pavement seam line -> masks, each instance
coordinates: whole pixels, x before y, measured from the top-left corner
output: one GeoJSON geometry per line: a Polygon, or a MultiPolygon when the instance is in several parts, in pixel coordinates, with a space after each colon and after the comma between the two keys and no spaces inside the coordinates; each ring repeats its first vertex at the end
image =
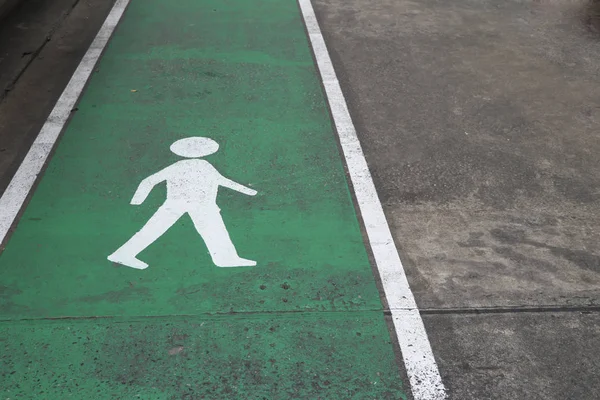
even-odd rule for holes
{"type": "Polygon", "coordinates": [[[0,319],[0,324],[5,323],[31,322],[40,321],[67,321],[90,320],[111,320],[120,321],[149,320],[170,318],[193,319],[208,319],[237,317],[242,318],[261,318],[267,315],[276,315],[279,317],[286,317],[293,318],[299,315],[306,317],[320,318],[324,315],[334,316],[347,315],[356,316],[378,314],[382,313],[386,315],[390,314],[379,310],[370,310],[324,311],[311,311],[300,310],[296,311],[275,311],[271,312],[257,311],[231,312],[200,313],[196,314],[169,314],[147,315],[134,315],[126,316],[104,315],[70,316],[46,317],[38,317],[11,319],[0,319]]]}
{"type": "Polygon", "coordinates": [[[555,307],[549,306],[547,307],[530,307],[512,308],[508,307],[490,308],[459,308],[437,309],[397,309],[391,310],[387,309],[345,310],[318,311],[314,310],[302,310],[266,312],[262,311],[219,312],[211,313],[187,314],[149,315],[140,315],[121,317],[110,315],[69,316],[7,319],[0,319],[0,323],[11,323],[43,321],[62,321],[95,320],[127,321],[148,320],[167,318],[178,318],[207,319],[229,317],[250,318],[273,314],[290,318],[295,315],[314,316],[326,314],[334,315],[347,314],[364,314],[381,313],[387,316],[392,316],[400,312],[406,312],[419,311],[421,315],[456,315],[465,314],[469,315],[478,314],[549,313],[578,312],[582,314],[588,314],[600,312],[600,306],[593,306],[555,307]]]}
{"type": "Polygon", "coordinates": [[[104,49],[128,5],[131,0],[117,0],[92,43],[85,54],[43,126],[38,135],[0,199],[0,244],[4,243],[10,229],[15,222],[50,154],[61,133],[91,74],[104,49]]]}
{"type": "Polygon", "coordinates": [[[413,395],[415,400],[441,400],[447,398],[446,393],[425,328],[396,247],[363,152],[343,94],[310,0],[298,0],[331,112],[359,208],[380,277],[385,296],[389,305],[395,330],[413,395]]]}
{"type": "Polygon", "coordinates": [[[459,314],[490,314],[543,313],[559,313],[570,312],[591,313],[600,312],[600,305],[592,305],[588,306],[582,305],[584,306],[517,306],[509,307],[487,307],[443,308],[437,308],[421,309],[420,311],[422,315],[436,315],[459,314]]]}

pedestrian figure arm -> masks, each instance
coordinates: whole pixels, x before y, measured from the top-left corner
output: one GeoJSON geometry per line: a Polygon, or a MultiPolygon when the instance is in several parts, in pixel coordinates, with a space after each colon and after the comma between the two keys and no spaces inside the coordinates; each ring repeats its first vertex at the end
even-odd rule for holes
{"type": "Polygon", "coordinates": [[[139,205],[143,203],[155,185],[165,180],[166,178],[165,170],[162,170],[144,179],[139,185],[130,203],[133,205],[139,205]]]}
{"type": "Polygon", "coordinates": [[[257,191],[255,190],[242,185],[227,178],[223,177],[221,177],[220,185],[236,191],[247,195],[253,196],[257,194],[257,191]]]}

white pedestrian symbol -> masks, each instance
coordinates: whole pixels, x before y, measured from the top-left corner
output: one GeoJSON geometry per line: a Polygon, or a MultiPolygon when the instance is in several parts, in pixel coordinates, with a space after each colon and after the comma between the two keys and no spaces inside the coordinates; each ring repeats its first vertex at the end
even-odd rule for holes
{"type": "Polygon", "coordinates": [[[204,240],[215,265],[222,267],[231,267],[254,266],[257,262],[239,257],[222,218],[216,200],[219,186],[223,186],[247,195],[254,196],[258,192],[222,176],[209,162],[198,158],[215,153],[219,147],[218,143],[209,138],[199,137],[191,137],[176,141],[170,148],[173,153],[190,159],[179,161],[144,179],[140,184],[130,203],[136,205],[142,204],[155,185],[163,181],[167,183],[167,195],[164,203],[138,232],[122,246],[108,257],[110,261],[138,269],[146,269],[149,265],[136,258],[138,254],[160,237],[185,213],[189,214],[197,231],[204,240]]]}

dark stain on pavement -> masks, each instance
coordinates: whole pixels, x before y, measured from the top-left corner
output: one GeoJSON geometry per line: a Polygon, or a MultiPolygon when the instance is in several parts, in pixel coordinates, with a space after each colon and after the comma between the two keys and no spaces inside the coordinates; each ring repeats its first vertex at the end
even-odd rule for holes
{"type": "Polygon", "coordinates": [[[13,296],[21,295],[22,291],[21,290],[7,286],[0,286],[0,313],[12,314],[22,309],[28,309],[24,306],[18,305],[12,300],[13,296]]]}
{"type": "Polygon", "coordinates": [[[492,229],[490,232],[495,239],[504,244],[511,245],[523,244],[539,248],[547,249],[555,256],[561,257],[575,264],[580,268],[596,272],[600,271],[600,256],[594,254],[584,250],[576,249],[571,249],[563,247],[555,246],[528,239],[524,231],[519,229],[492,229]]]}
{"type": "Polygon", "coordinates": [[[86,302],[98,302],[105,301],[111,303],[121,303],[131,299],[142,297],[147,298],[151,297],[150,291],[148,288],[140,287],[135,287],[129,286],[119,290],[111,291],[101,294],[83,297],[79,300],[86,302]]]}

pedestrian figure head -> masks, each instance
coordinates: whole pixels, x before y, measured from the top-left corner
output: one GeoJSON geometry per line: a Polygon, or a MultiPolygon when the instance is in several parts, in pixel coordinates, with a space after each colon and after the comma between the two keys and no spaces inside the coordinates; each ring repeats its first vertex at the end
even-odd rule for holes
{"type": "Polygon", "coordinates": [[[210,138],[200,137],[191,137],[182,139],[175,142],[170,146],[170,150],[175,154],[187,158],[197,158],[206,156],[214,153],[219,149],[219,144],[210,138]]]}

